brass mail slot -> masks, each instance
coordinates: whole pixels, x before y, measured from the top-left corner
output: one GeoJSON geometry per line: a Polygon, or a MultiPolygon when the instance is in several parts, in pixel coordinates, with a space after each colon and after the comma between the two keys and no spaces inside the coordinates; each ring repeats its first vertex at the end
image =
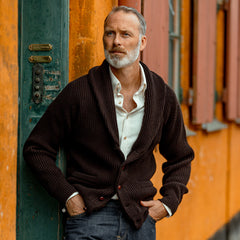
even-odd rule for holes
{"type": "Polygon", "coordinates": [[[50,44],[33,44],[29,45],[29,50],[32,51],[48,51],[52,50],[52,45],[50,44]]]}
{"type": "Polygon", "coordinates": [[[52,57],[50,56],[31,56],[30,58],[29,56],[29,61],[32,63],[50,63],[52,61],[52,57]]]}

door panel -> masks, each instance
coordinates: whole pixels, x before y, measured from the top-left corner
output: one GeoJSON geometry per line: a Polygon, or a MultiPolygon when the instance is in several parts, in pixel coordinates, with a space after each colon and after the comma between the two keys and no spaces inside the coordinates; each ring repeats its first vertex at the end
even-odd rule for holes
{"type": "MultiPolygon", "coordinates": [[[[18,196],[17,219],[17,240],[27,239],[36,240],[47,239],[62,239],[62,224],[57,201],[49,196],[36,179],[24,161],[22,154],[22,150],[25,140],[48,106],[61,90],[68,83],[68,1],[64,0],[19,0],[19,68],[20,72],[19,93],[19,123],[18,156],[18,196]],[[46,56],[45,59],[50,59],[50,62],[31,62],[30,59],[39,58],[39,56],[46,56]],[[50,48],[40,45],[40,49],[31,48],[30,44],[50,44],[50,48]],[[40,73],[32,69],[38,65],[40,68],[40,73]],[[33,76],[35,79],[33,83],[33,76]]],[[[59,153],[57,164],[62,167],[64,160],[63,154],[59,153]]]]}

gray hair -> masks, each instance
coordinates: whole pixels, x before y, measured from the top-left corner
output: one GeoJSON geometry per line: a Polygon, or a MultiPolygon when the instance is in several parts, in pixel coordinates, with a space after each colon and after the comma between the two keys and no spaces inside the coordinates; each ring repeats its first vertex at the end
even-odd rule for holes
{"type": "Polygon", "coordinates": [[[121,11],[125,12],[126,13],[132,13],[138,18],[140,25],[140,29],[139,29],[141,34],[144,35],[146,34],[146,22],[142,14],[141,14],[134,8],[129,7],[125,6],[117,6],[119,7],[114,7],[112,10],[105,19],[104,24],[104,28],[105,28],[108,18],[114,13],[121,11]]]}

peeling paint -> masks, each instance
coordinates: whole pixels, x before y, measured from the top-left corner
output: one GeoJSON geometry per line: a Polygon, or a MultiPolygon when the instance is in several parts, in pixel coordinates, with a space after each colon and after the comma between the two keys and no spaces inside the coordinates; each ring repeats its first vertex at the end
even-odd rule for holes
{"type": "Polygon", "coordinates": [[[59,75],[60,77],[61,73],[60,71],[52,71],[44,70],[45,73],[55,75],[59,75]]]}
{"type": "Polygon", "coordinates": [[[50,91],[59,91],[60,90],[60,86],[58,85],[46,85],[45,88],[45,90],[50,91]]]}

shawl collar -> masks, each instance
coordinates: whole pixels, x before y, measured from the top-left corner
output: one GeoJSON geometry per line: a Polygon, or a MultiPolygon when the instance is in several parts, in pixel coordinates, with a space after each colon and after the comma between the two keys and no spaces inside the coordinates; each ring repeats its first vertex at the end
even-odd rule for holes
{"type": "Polygon", "coordinates": [[[163,113],[165,102],[165,98],[166,86],[163,80],[156,74],[150,71],[144,63],[140,62],[143,67],[146,77],[147,84],[147,88],[145,92],[145,107],[143,121],[141,129],[138,137],[132,148],[132,150],[129,155],[128,158],[129,161],[133,161],[141,156],[145,153],[150,154],[149,150],[153,150],[156,145],[152,146],[154,139],[158,133],[160,125],[163,121],[163,113]]]}
{"type": "Polygon", "coordinates": [[[117,123],[116,118],[116,114],[114,102],[114,98],[112,86],[109,71],[108,64],[106,60],[102,63],[102,65],[101,66],[93,68],[90,70],[88,75],[89,77],[89,81],[91,85],[98,104],[99,108],[104,120],[107,127],[114,141],[115,147],[120,149],[119,144],[119,137],[117,123]]]}
{"type": "MultiPolygon", "coordinates": [[[[130,162],[135,160],[139,158],[143,153],[146,153],[153,143],[153,141],[156,136],[158,132],[159,127],[162,121],[162,115],[164,107],[165,91],[165,84],[161,78],[157,75],[149,70],[146,65],[140,62],[145,72],[147,83],[147,88],[145,92],[145,107],[143,121],[141,129],[138,137],[136,141],[133,145],[132,149],[129,154],[126,161],[130,162]]],[[[102,65],[94,68],[89,71],[89,81],[91,85],[99,106],[102,115],[105,121],[105,123],[114,141],[116,148],[120,150],[119,143],[119,138],[118,129],[117,125],[113,91],[110,77],[109,72],[109,65],[105,59],[102,65]]]]}

